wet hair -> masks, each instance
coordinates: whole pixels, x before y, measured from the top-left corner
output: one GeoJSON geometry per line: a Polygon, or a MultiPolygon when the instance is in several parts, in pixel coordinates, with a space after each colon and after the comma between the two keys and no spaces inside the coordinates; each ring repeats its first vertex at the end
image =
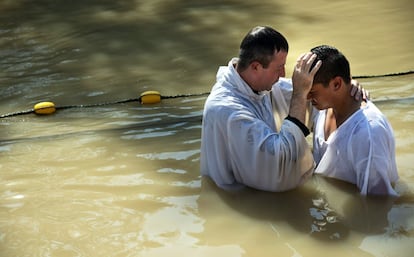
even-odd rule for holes
{"type": "Polygon", "coordinates": [[[311,52],[317,55],[316,59],[312,65],[312,68],[315,64],[319,60],[323,61],[321,66],[315,75],[313,83],[321,83],[325,86],[329,85],[330,80],[338,76],[339,76],[344,80],[346,84],[350,84],[351,80],[350,69],[349,63],[345,56],[337,49],[334,47],[326,45],[321,45],[311,49],[311,52]]]}
{"type": "Polygon", "coordinates": [[[266,69],[270,63],[273,59],[274,52],[282,50],[288,53],[288,43],[285,37],[280,33],[270,27],[264,26],[258,26],[249,31],[242,41],[240,45],[239,59],[238,64],[238,69],[241,71],[245,70],[253,61],[258,61],[266,69]]]}

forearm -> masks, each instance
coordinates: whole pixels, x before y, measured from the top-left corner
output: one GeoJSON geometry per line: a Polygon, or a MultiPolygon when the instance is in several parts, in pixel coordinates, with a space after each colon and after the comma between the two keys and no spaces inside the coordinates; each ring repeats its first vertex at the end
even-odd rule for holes
{"type": "Polygon", "coordinates": [[[301,122],[302,124],[306,124],[306,119],[307,103],[307,99],[306,95],[298,93],[293,92],[291,103],[290,102],[289,116],[295,118],[301,122]]]}
{"type": "Polygon", "coordinates": [[[292,78],[293,91],[290,105],[289,114],[290,116],[295,118],[301,122],[301,123],[306,124],[307,97],[313,83],[313,79],[315,74],[318,70],[321,65],[321,61],[318,61],[315,66],[311,69],[312,64],[316,58],[316,54],[308,53],[299,57],[296,64],[292,78]]]}

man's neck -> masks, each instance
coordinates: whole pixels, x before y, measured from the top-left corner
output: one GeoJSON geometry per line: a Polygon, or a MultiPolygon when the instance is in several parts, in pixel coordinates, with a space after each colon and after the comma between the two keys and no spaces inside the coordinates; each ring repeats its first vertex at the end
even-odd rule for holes
{"type": "Polygon", "coordinates": [[[333,108],[333,113],[335,117],[337,127],[338,127],[342,124],[354,113],[361,108],[361,100],[355,100],[353,96],[349,96],[345,98],[340,102],[333,108]]]}

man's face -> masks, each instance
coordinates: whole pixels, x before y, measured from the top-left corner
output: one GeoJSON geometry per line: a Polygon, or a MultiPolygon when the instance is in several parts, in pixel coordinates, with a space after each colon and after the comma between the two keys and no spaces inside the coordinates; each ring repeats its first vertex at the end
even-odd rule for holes
{"type": "Polygon", "coordinates": [[[331,102],[332,100],[331,81],[327,88],[321,83],[314,83],[308,95],[308,100],[310,100],[313,106],[320,110],[327,109],[331,107],[332,107],[331,102]]]}
{"type": "Polygon", "coordinates": [[[275,52],[273,59],[270,64],[266,68],[262,67],[260,77],[259,77],[256,90],[261,91],[267,90],[271,90],[272,89],[272,85],[278,81],[280,77],[284,77],[285,75],[285,67],[287,55],[288,53],[284,51],[278,51],[280,52],[275,52]]]}

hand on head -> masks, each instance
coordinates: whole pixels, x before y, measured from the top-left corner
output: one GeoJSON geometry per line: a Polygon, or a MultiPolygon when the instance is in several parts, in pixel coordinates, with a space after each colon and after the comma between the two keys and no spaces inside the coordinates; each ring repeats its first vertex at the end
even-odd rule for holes
{"type": "Polygon", "coordinates": [[[300,94],[307,96],[312,86],[314,76],[319,69],[323,62],[319,60],[312,68],[312,66],[317,56],[317,55],[310,52],[300,55],[294,68],[293,76],[292,77],[293,89],[295,93],[300,94]]]}

